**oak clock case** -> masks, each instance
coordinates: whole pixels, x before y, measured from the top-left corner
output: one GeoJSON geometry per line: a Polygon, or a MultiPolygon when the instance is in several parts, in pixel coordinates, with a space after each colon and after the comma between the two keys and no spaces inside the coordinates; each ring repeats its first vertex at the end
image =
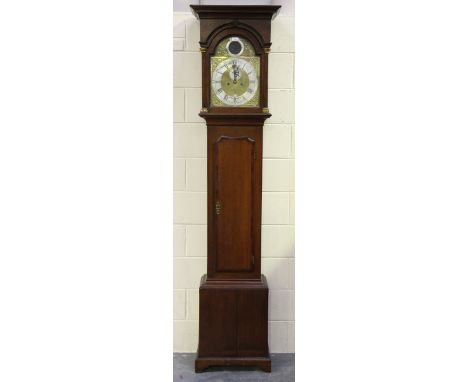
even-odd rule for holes
{"type": "Polygon", "coordinates": [[[208,236],[207,273],[201,276],[199,295],[199,339],[195,370],[200,372],[211,366],[245,365],[256,366],[267,372],[272,371],[268,345],[268,287],[266,278],[261,273],[261,228],[263,127],[265,120],[271,116],[268,110],[268,55],[270,48],[271,21],[281,6],[213,6],[191,5],[194,14],[200,21],[200,46],[202,65],[202,102],[200,116],[204,118],[207,126],[208,236]]]}

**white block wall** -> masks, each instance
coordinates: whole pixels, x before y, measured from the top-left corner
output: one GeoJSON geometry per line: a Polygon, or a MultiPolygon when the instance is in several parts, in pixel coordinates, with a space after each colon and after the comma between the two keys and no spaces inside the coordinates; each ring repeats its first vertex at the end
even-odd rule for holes
{"type": "MultiPolygon", "coordinates": [[[[174,100],[173,117],[174,123],[173,160],[174,218],[174,283],[173,288],[174,352],[196,352],[198,339],[198,289],[201,276],[206,273],[207,263],[206,211],[207,207],[206,180],[206,124],[198,115],[201,107],[201,56],[199,50],[199,21],[190,13],[174,13],[173,44],[174,89],[173,94],[174,100]]],[[[264,132],[262,242],[262,273],[266,275],[270,288],[269,311],[269,344],[271,352],[294,352],[294,126],[294,21],[292,17],[279,16],[272,21],[272,45],[269,60],[269,108],[272,115],[265,125],[264,132]]]]}

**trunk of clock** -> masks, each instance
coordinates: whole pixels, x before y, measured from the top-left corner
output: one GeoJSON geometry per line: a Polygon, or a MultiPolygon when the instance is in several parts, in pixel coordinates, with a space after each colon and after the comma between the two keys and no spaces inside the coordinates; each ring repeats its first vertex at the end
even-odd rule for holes
{"type": "Polygon", "coordinates": [[[208,126],[208,279],[260,279],[261,197],[262,143],[262,128],[241,126],[208,126]]]}
{"type": "Polygon", "coordinates": [[[260,271],[261,253],[262,145],[263,117],[249,126],[242,118],[224,119],[211,119],[207,116],[208,162],[208,273],[202,277],[199,294],[199,341],[198,354],[195,365],[198,372],[209,366],[218,365],[255,365],[266,371],[272,370],[268,347],[268,288],[266,280],[260,271]]]}

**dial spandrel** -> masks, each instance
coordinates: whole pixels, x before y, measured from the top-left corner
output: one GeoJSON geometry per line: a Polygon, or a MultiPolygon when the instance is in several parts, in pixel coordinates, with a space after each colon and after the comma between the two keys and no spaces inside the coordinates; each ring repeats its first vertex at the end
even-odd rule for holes
{"type": "Polygon", "coordinates": [[[237,37],[231,37],[222,41],[218,46],[215,52],[215,55],[211,57],[211,106],[254,107],[259,106],[259,88],[260,58],[256,56],[253,48],[247,40],[237,37]]]}

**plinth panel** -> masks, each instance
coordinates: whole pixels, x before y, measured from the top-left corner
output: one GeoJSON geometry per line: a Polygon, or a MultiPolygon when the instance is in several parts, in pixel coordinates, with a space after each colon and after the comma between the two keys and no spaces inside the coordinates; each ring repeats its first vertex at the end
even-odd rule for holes
{"type": "Polygon", "coordinates": [[[246,289],[237,291],[237,341],[238,355],[243,356],[263,356],[268,355],[268,330],[267,326],[268,314],[268,289],[256,289],[250,290],[246,289]]]}
{"type": "Polygon", "coordinates": [[[213,355],[222,356],[233,356],[237,355],[236,320],[236,303],[237,297],[235,291],[227,290],[200,290],[199,309],[199,330],[203,335],[199,335],[199,347],[198,351],[201,356],[213,355]]]}
{"type": "Polygon", "coordinates": [[[223,282],[207,281],[204,275],[200,288],[199,319],[199,344],[196,365],[197,372],[210,366],[217,365],[255,365],[268,372],[270,363],[268,344],[268,287],[264,276],[259,280],[224,280],[223,282]]]}

